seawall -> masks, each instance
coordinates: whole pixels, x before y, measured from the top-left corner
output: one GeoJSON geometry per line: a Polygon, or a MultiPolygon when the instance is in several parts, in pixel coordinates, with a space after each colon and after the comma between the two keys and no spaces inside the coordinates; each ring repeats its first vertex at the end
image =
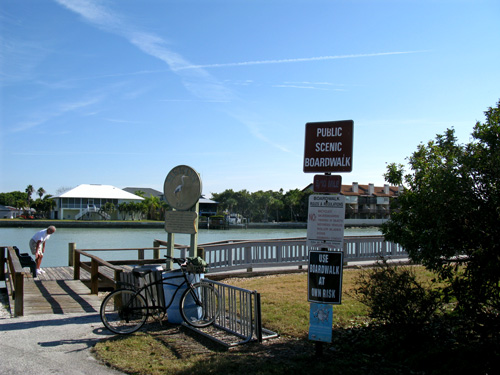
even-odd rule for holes
{"type": "MultiPolygon", "coordinates": [[[[104,220],[100,221],[52,220],[31,220],[9,219],[0,219],[0,227],[20,228],[27,227],[44,228],[53,225],[59,228],[108,228],[125,229],[129,228],[138,229],[147,229],[164,228],[164,222],[158,221],[108,221],[104,220]]],[[[303,222],[268,222],[266,223],[253,223],[230,225],[228,229],[307,229],[307,223],[303,222]]],[[[386,220],[372,219],[346,219],[345,223],[345,227],[378,227],[386,220]]],[[[206,224],[200,223],[199,229],[206,229],[206,224]]],[[[212,229],[216,231],[221,229],[212,229]]]]}

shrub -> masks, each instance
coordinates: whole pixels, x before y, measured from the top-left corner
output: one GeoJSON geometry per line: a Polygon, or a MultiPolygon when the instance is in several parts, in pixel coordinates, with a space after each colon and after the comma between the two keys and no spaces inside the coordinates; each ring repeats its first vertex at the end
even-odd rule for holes
{"type": "Polygon", "coordinates": [[[369,316],[377,322],[399,326],[410,326],[421,325],[430,321],[436,314],[442,304],[439,291],[423,285],[417,280],[415,272],[411,266],[391,265],[385,260],[380,260],[374,268],[363,270],[356,281],[354,292],[358,300],[369,308],[369,316]]]}

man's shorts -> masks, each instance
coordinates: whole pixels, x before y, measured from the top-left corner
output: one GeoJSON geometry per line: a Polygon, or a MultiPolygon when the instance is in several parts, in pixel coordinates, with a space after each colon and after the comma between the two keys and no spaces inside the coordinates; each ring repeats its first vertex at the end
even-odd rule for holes
{"type": "Polygon", "coordinates": [[[33,255],[36,255],[36,240],[35,242],[32,238],[29,243],[29,246],[31,251],[33,255]]]}

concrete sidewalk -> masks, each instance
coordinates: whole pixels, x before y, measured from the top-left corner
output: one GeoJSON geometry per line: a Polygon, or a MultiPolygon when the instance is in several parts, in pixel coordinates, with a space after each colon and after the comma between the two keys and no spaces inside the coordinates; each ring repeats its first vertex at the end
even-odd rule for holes
{"type": "Polygon", "coordinates": [[[91,348],[101,339],[111,336],[104,327],[98,313],[90,314],[51,314],[36,316],[9,318],[0,318],[0,374],[34,374],[38,375],[59,374],[79,375],[84,374],[94,375],[99,374],[117,375],[122,373],[111,369],[97,361],[90,352],[91,348]]]}

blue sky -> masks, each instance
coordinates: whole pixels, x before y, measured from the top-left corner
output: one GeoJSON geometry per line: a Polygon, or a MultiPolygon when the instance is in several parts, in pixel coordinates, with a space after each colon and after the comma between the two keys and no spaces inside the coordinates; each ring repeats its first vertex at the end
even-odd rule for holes
{"type": "Polygon", "coordinates": [[[164,179],[173,167],[186,163],[201,174],[205,196],[229,189],[254,191],[304,188],[315,175],[302,173],[306,122],[354,120],[353,172],[342,174],[343,183],[382,184],[386,163],[402,162],[422,143],[453,126],[461,142],[467,142],[475,122],[484,120],[484,111],[500,100],[500,3],[496,0],[399,0],[361,1],[291,0],[4,0],[0,1],[0,106],[0,192],[25,190],[26,186],[43,187],[49,194],[84,183],[108,184],[120,187],[150,187],[162,191],[164,179]]]}

